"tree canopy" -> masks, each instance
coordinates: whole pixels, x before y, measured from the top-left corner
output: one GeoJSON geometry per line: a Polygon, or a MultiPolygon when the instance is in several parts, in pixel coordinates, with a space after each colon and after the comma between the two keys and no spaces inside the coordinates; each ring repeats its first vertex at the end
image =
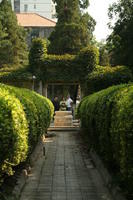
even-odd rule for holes
{"type": "Polygon", "coordinates": [[[93,18],[87,13],[83,14],[82,10],[88,7],[89,3],[88,0],[77,0],[73,1],[69,0],[55,0],[56,6],[56,10],[58,21],[54,31],[49,38],[51,43],[49,47],[49,51],[50,53],[59,54],[63,54],[67,53],[74,54],[78,52],[82,48],[88,45],[90,42],[92,38],[92,33],[94,29],[95,25],[95,22],[93,18]]]}
{"type": "Polygon", "coordinates": [[[17,19],[15,13],[12,11],[11,4],[8,0],[3,0],[0,4],[0,65],[3,66],[3,64],[7,64],[22,63],[25,61],[27,54],[27,46],[25,40],[26,33],[25,33],[24,29],[17,24],[17,19]]]}
{"type": "Polygon", "coordinates": [[[113,31],[111,35],[109,36],[108,41],[108,48],[110,52],[111,57],[111,61],[112,65],[117,65],[117,64],[121,65],[123,64],[129,66],[133,66],[133,58],[132,54],[133,50],[133,0],[120,0],[116,3],[112,4],[109,9],[109,15],[110,19],[113,19],[114,17],[117,19],[113,27],[113,31]]]}

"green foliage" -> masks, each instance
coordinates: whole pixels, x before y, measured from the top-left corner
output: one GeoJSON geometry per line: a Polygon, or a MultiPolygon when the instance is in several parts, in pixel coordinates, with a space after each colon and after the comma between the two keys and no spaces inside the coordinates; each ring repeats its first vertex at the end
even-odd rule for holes
{"type": "Polygon", "coordinates": [[[106,44],[105,44],[101,42],[102,43],[99,43],[98,47],[99,45],[99,65],[104,66],[109,66],[110,62],[110,59],[109,52],[108,52],[106,44]]]}
{"type": "Polygon", "coordinates": [[[17,82],[16,81],[18,82],[27,80],[25,81],[27,81],[32,79],[32,75],[30,71],[29,73],[29,67],[25,66],[23,66],[23,67],[19,65],[20,66],[16,66],[16,65],[11,67],[11,64],[10,66],[6,66],[5,64],[5,67],[1,69],[0,70],[0,82],[15,82],[13,81],[17,82]]]}
{"type": "Polygon", "coordinates": [[[117,19],[113,27],[113,31],[111,35],[109,36],[108,41],[108,48],[110,53],[111,59],[111,64],[114,65],[123,65],[130,66],[132,70],[133,62],[133,58],[132,54],[133,50],[133,39],[132,35],[133,29],[133,1],[131,0],[118,0],[118,2],[114,3],[113,4],[109,9],[109,15],[110,19],[114,18],[116,17],[117,19]]]}
{"type": "Polygon", "coordinates": [[[0,20],[0,68],[4,62],[4,64],[9,63],[10,63],[12,59],[11,56],[7,56],[7,55],[11,55],[12,51],[11,53],[12,46],[11,42],[7,39],[6,40],[7,35],[5,31],[2,30],[3,28],[0,20]]]}
{"type": "Polygon", "coordinates": [[[133,80],[132,74],[129,68],[124,66],[109,67],[97,66],[93,72],[89,74],[87,79],[86,80],[85,91],[84,91],[86,96],[87,95],[101,90],[113,85],[116,85],[122,83],[128,83],[128,82],[133,80]]]}
{"type": "Polygon", "coordinates": [[[42,78],[44,80],[45,78],[45,81],[49,81],[54,82],[52,81],[69,82],[73,81],[77,82],[84,81],[87,74],[91,72],[95,67],[98,62],[98,50],[94,47],[87,47],[80,51],[80,52],[77,56],[68,54],[62,55],[48,55],[44,60],[40,69],[42,78]]]}
{"type": "Polygon", "coordinates": [[[75,80],[73,81],[77,81],[78,79],[78,75],[79,74],[75,74],[76,67],[74,64],[75,57],[76,56],[67,54],[65,55],[60,56],[58,55],[48,55],[45,59],[41,68],[42,77],[44,81],[51,81],[49,82],[57,81],[61,82],[63,81],[65,82],[75,80]],[[46,73],[46,77],[45,75],[46,73]],[[75,75],[74,77],[74,73],[75,75]]]}
{"type": "Polygon", "coordinates": [[[114,86],[93,94],[89,96],[82,100],[81,104],[80,104],[78,112],[81,119],[82,127],[86,129],[86,133],[89,134],[92,147],[101,155],[104,161],[109,168],[109,169],[113,169],[116,174],[119,178],[124,187],[124,190],[128,191],[130,198],[133,194],[132,192],[133,182],[133,147],[132,149],[133,143],[133,104],[132,100],[133,96],[133,84],[123,85],[114,86]]]}
{"type": "Polygon", "coordinates": [[[22,64],[26,62],[27,58],[27,46],[25,40],[26,34],[23,28],[19,26],[18,27],[16,16],[14,12],[12,10],[10,2],[7,0],[3,0],[0,4],[0,65],[2,68],[4,64],[20,63],[22,64]]]}
{"type": "Polygon", "coordinates": [[[28,133],[28,126],[25,114],[23,108],[23,107],[18,99],[17,99],[12,95],[10,95],[8,91],[4,89],[0,88],[0,182],[2,177],[3,173],[5,173],[9,175],[13,174],[12,168],[25,160],[27,155],[28,149],[27,139],[28,133]]]}
{"type": "Polygon", "coordinates": [[[89,5],[89,1],[87,0],[79,0],[80,7],[84,9],[86,9],[89,5]]]}
{"type": "Polygon", "coordinates": [[[93,46],[89,46],[87,47],[82,49],[79,53],[77,59],[77,64],[78,64],[83,67],[84,67],[85,71],[85,73],[86,75],[94,70],[96,66],[99,62],[99,52],[97,48],[93,46]]]}
{"type": "Polygon", "coordinates": [[[22,89],[4,85],[0,83],[0,105],[1,103],[0,110],[0,138],[1,136],[0,145],[0,169],[1,175],[0,180],[2,180],[2,177],[5,173],[9,175],[13,174],[13,167],[23,162],[32,151],[40,136],[46,132],[46,130],[49,126],[51,118],[53,115],[53,111],[54,109],[52,103],[47,98],[43,97],[36,93],[26,89],[22,89]]]}
{"type": "Polygon", "coordinates": [[[40,68],[44,59],[47,55],[47,45],[46,40],[45,40],[41,38],[37,38],[33,39],[31,47],[29,54],[29,60],[30,70],[32,73],[39,72],[40,70],[40,68]]]}
{"type": "Polygon", "coordinates": [[[53,31],[49,39],[51,43],[50,42],[49,49],[49,53],[56,54],[68,54],[66,53],[73,54],[78,53],[80,49],[86,46],[90,43],[90,41],[92,38],[92,33],[94,29],[95,23],[94,19],[88,14],[87,13],[83,14],[80,9],[80,5],[83,8],[87,8],[88,4],[88,1],[81,1],[77,0],[73,1],[69,0],[68,1],[62,0],[55,0],[56,4],[56,10],[58,21],[55,28],[55,31],[53,31]]]}

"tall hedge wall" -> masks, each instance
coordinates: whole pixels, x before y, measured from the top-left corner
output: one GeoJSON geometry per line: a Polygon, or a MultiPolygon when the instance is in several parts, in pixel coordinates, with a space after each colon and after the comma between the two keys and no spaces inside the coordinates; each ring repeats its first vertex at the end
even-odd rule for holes
{"type": "Polygon", "coordinates": [[[78,110],[81,120],[82,126],[87,134],[89,135],[92,147],[101,155],[104,161],[108,167],[114,169],[117,174],[121,180],[121,182],[127,190],[130,197],[133,195],[133,190],[132,192],[133,184],[133,84],[122,85],[114,86],[96,93],[84,98],[80,105],[78,110]]]}
{"type": "Polygon", "coordinates": [[[0,83],[0,181],[2,181],[5,173],[9,175],[13,174],[13,170],[15,166],[26,160],[27,156],[31,153],[40,135],[44,134],[50,123],[51,118],[54,109],[52,103],[47,98],[43,97],[36,93],[26,89],[22,89],[4,85],[0,83]]]}
{"type": "Polygon", "coordinates": [[[44,57],[43,52],[43,46],[41,45],[39,40],[37,41],[38,40],[34,41],[33,40],[33,45],[30,51],[30,63],[29,70],[38,77],[44,81],[55,82],[53,81],[64,82],[74,82],[84,81],[85,78],[87,74],[93,70],[98,63],[99,54],[97,48],[90,46],[84,48],[76,55],[64,54],[66,55],[47,55],[46,53],[44,57]],[[40,47],[38,48],[36,50],[36,46],[40,47]],[[35,42],[36,45],[34,45],[34,42],[35,42]]]}
{"type": "Polygon", "coordinates": [[[110,87],[108,86],[117,85],[123,83],[128,83],[128,82],[133,80],[133,77],[131,72],[129,68],[125,66],[121,66],[111,67],[107,66],[107,67],[100,66],[98,65],[92,72],[88,74],[88,76],[86,80],[85,91],[85,95],[88,95],[101,90],[110,87]]]}

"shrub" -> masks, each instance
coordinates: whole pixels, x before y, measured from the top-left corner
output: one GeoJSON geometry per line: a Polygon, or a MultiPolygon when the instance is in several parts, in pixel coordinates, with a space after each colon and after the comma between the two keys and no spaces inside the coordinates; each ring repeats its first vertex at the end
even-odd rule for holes
{"type": "Polygon", "coordinates": [[[32,80],[32,74],[28,71],[28,67],[26,66],[23,67],[19,66],[15,68],[10,68],[0,69],[0,82],[16,82],[16,81],[20,82],[21,81],[22,83],[22,79],[24,81],[32,80]]]}
{"type": "Polygon", "coordinates": [[[42,78],[49,81],[57,81],[57,80],[61,82],[62,81],[84,81],[86,76],[89,73],[93,70],[98,63],[98,51],[95,47],[91,47],[91,46],[81,50],[80,52],[77,56],[73,55],[66,54],[64,55],[49,55],[45,58],[41,67],[42,78]]]}
{"type": "Polygon", "coordinates": [[[78,110],[81,120],[82,126],[90,136],[91,144],[94,149],[101,155],[104,161],[108,167],[114,169],[124,185],[124,186],[128,191],[131,196],[132,192],[133,182],[133,100],[132,102],[133,94],[133,84],[124,85],[120,85],[111,87],[101,91],[93,94],[85,98],[81,103],[78,110]]]}
{"type": "Polygon", "coordinates": [[[98,63],[98,50],[94,47],[89,47],[82,49],[78,55],[77,56],[68,54],[62,55],[47,55],[45,50],[44,52],[43,42],[42,39],[35,39],[30,50],[29,57],[29,66],[27,67],[5,71],[0,71],[0,81],[6,81],[6,82],[14,80],[31,80],[33,74],[37,76],[37,80],[41,80],[44,82],[52,82],[56,81],[61,82],[84,82],[88,74],[88,73],[93,72],[92,71],[98,63]]]}
{"type": "Polygon", "coordinates": [[[90,94],[101,90],[113,85],[117,85],[123,83],[127,83],[132,80],[133,80],[133,77],[131,72],[129,68],[125,66],[107,67],[97,66],[93,72],[89,74],[88,73],[88,77],[86,81],[85,91],[85,95],[89,95],[90,94]]]}
{"type": "Polygon", "coordinates": [[[6,174],[11,175],[13,173],[12,168],[13,166],[17,165],[21,162],[22,162],[26,159],[28,150],[27,138],[28,134],[28,125],[25,113],[24,112],[23,107],[18,99],[16,98],[12,95],[10,95],[8,91],[0,88],[0,180],[1,182],[1,177],[4,173],[8,173],[6,174]]]}
{"type": "Polygon", "coordinates": [[[24,110],[26,114],[29,127],[29,144],[33,149],[33,145],[37,142],[38,138],[38,136],[44,133],[49,126],[52,115],[53,117],[54,108],[52,102],[48,99],[32,91],[30,91],[27,89],[22,89],[14,87],[2,85],[0,86],[5,88],[17,98],[18,98],[23,106],[24,110]]]}
{"type": "Polygon", "coordinates": [[[79,76],[77,72],[75,75],[75,71],[77,71],[77,69],[75,65],[74,66],[75,55],[71,55],[67,54],[65,55],[48,55],[47,58],[44,59],[43,64],[41,68],[42,77],[43,81],[44,79],[50,81],[57,81],[61,82],[64,81],[66,82],[74,80],[76,81],[79,80],[79,76]]]}
{"type": "Polygon", "coordinates": [[[97,48],[93,46],[90,46],[83,48],[79,53],[77,57],[77,65],[78,63],[81,67],[85,67],[85,73],[86,75],[91,72],[95,69],[96,65],[98,65],[99,61],[99,52],[97,48]]]}
{"type": "MultiPolygon", "coordinates": [[[[0,83],[0,101],[1,105],[0,110],[0,134],[1,138],[0,153],[0,170],[1,174],[8,173],[10,176],[13,172],[12,168],[17,165],[24,161],[27,157],[32,151],[34,147],[38,140],[38,137],[46,132],[46,130],[49,126],[51,118],[53,114],[54,109],[52,103],[47,98],[43,97],[36,93],[27,89],[22,89],[4,85],[0,83]],[[4,154],[2,152],[4,146],[4,154]]],[[[1,178],[0,180],[2,180],[2,176],[1,178]]]]}
{"type": "Polygon", "coordinates": [[[41,66],[44,58],[47,56],[47,44],[46,40],[45,40],[41,38],[36,38],[34,39],[33,39],[31,48],[29,54],[29,60],[30,70],[32,73],[39,72],[41,66]]]}

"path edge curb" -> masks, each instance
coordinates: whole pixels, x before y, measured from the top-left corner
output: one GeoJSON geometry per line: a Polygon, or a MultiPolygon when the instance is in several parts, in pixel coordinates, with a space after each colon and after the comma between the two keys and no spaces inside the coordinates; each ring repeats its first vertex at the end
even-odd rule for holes
{"type": "MultiPolygon", "coordinates": [[[[24,171],[26,169],[23,169],[20,175],[17,180],[17,183],[14,188],[12,193],[12,197],[17,200],[19,199],[22,192],[29,178],[29,173],[25,174],[24,171]]],[[[40,137],[37,143],[33,152],[32,153],[29,158],[30,162],[30,164],[33,168],[36,161],[38,158],[38,154],[40,154],[41,152],[42,156],[44,156],[43,153],[44,153],[43,150],[45,138],[45,135],[44,135],[40,137]]]]}

